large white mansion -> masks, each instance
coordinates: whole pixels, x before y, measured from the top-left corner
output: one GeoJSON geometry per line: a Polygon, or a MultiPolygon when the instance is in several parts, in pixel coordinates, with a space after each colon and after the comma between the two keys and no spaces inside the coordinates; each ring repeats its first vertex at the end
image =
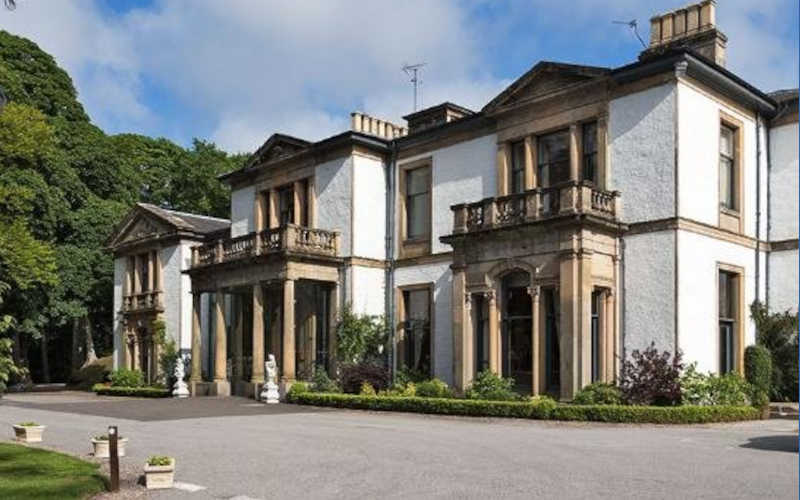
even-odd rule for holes
{"type": "Polygon", "coordinates": [[[798,90],[764,93],[725,68],[726,36],[715,27],[715,1],[708,0],[652,18],[650,45],[634,63],[613,69],[541,61],[477,112],[448,102],[407,115],[405,126],[353,112],[351,129],[315,143],[274,133],[243,168],[220,178],[232,188],[230,221],[176,212],[144,204],[136,205],[108,243],[115,256],[114,367],[138,367],[155,377],[158,349],[151,336],[153,319],[160,317],[190,363],[192,394],[254,394],[264,379],[264,355],[275,353],[284,385],[310,376],[316,366],[333,371],[337,314],[348,304],[355,312],[385,316],[393,327],[392,367],[420,370],[462,389],[484,368],[514,378],[521,392],[554,394],[568,400],[586,383],[615,380],[623,357],[654,342],[659,349],[681,351],[703,371],[742,371],[744,347],[756,340],[748,306],[758,299],[774,310],[798,309],[798,90]]]}

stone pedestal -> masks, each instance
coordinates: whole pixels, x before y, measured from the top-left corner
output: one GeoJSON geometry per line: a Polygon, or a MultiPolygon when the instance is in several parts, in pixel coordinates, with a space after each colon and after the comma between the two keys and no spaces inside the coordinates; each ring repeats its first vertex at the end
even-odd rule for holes
{"type": "Polygon", "coordinates": [[[265,403],[270,404],[274,404],[279,403],[280,396],[278,390],[278,385],[272,381],[268,381],[263,385],[262,390],[260,394],[260,400],[265,403]]]}

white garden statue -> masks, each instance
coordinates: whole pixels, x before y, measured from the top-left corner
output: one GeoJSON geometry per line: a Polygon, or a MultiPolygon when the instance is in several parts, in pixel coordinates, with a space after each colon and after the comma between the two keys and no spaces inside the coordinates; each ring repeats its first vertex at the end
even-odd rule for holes
{"type": "Polygon", "coordinates": [[[279,403],[279,397],[277,381],[277,363],[276,363],[274,354],[269,354],[268,359],[265,363],[265,373],[266,379],[260,394],[261,401],[270,404],[279,403]]]}
{"type": "Polygon", "coordinates": [[[172,393],[173,397],[180,398],[185,398],[189,397],[190,393],[184,379],[185,374],[184,361],[180,356],[176,360],[174,373],[176,380],[172,393]]]}

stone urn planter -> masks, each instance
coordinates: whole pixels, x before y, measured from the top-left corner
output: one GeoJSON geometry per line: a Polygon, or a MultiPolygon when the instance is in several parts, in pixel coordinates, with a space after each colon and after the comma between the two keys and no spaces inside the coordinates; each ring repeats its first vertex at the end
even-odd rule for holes
{"type": "Polygon", "coordinates": [[[42,442],[43,434],[46,426],[40,425],[33,422],[26,422],[13,425],[16,440],[22,442],[31,443],[42,442]]]}
{"type": "MultiPolygon", "coordinates": [[[[110,458],[110,449],[109,440],[107,435],[100,436],[92,437],[91,441],[94,451],[94,456],[97,458],[110,458]]],[[[119,457],[125,456],[126,445],[128,441],[128,438],[120,437],[118,439],[118,444],[117,448],[119,457]]]]}
{"type": "Polygon", "coordinates": [[[145,464],[144,468],[145,476],[145,484],[147,489],[167,489],[173,487],[175,466],[175,459],[171,457],[159,456],[151,456],[145,464]]]}

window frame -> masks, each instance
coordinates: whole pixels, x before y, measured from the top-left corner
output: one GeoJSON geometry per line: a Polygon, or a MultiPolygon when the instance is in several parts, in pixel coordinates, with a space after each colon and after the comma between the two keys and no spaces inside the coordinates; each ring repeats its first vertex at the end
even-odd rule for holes
{"type": "Polygon", "coordinates": [[[598,139],[598,135],[599,125],[597,120],[593,120],[581,123],[581,179],[594,185],[599,185],[599,167],[598,160],[599,156],[598,139]],[[593,144],[593,150],[587,152],[587,137],[594,135],[593,144]],[[587,161],[591,159],[591,164],[592,173],[591,177],[587,176],[587,161]],[[593,126],[593,134],[587,134],[587,129],[593,126]]]}
{"type": "Polygon", "coordinates": [[[427,325],[423,328],[427,330],[428,342],[428,363],[429,377],[433,377],[435,372],[435,318],[434,283],[422,283],[420,284],[405,285],[397,287],[397,309],[400,320],[397,325],[398,339],[396,343],[397,365],[398,370],[405,366],[405,360],[408,353],[405,342],[407,337],[408,325],[409,319],[408,318],[407,295],[415,292],[427,292],[427,312],[428,318],[427,325]]]}
{"type": "Polygon", "coordinates": [[[744,154],[743,145],[744,121],[720,109],[717,133],[716,154],[717,194],[717,202],[719,217],[718,226],[722,229],[741,234],[744,230],[745,224],[744,216],[745,210],[743,163],[744,154]],[[722,133],[723,127],[732,131],[732,160],[730,185],[731,195],[734,201],[732,205],[736,208],[728,207],[723,203],[721,185],[722,169],[721,165],[723,156],[721,150],[722,133]]]}
{"type": "Polygon", "coordinates": [[[717,320],[716,333],[717,373],[722,374],[731,372],[743,374],[744,325],[744,289],[743,285],[744,269],[738,266],[721,263],[717,263],[715,308],[717,320]],[[723,275],[727,275],[728,293],[728,304],[729,314],[724,316],[720,306],[722,297],[721,281],[723,275]],[[729,339],[723,340],[723,324],[726,328],[729,339]]]}
{"type": "Polygon", "coordinates": [[[524,193],[526,189],[526,154],[525,141],[522,139],[509,142],[509,150],[510,154],[507,184],[507,194],[510,195],[524,193]],[[519,186],[515,186],[515,179],[519,180],[519,186]]]}
{"type": "Polygon", "coordinates": [[[433,165],[432,158],[428,157],[398,165],[398,175],[397,218],[398,248],[399,259],[419,257],[431,254],[431,242],[433,230],[433,205],[432,201],[433,183],[433,165]],[[428,212],[425,218],[427,232],[410,238],[408,232],[409,219],[408,192],[409,172],[425,168],[428,168],[428,184],[426,193],[417,193],[413,196],[427,195],[428,212]]]}
{"type": "Polygon", "coordinates": [[[546,188],[555,186],[570,180],[570,165],[571,161],[570,142],[570,129],[567,127],[536,135],[536,171],[537,187],[546,188]],[[552,161],[542,162],[544,148],[543,144],[548,138],[562,134],[566,139],[566,154],[564,159],[559,161],[552,161]],[[553,177],[552,172],[553,166],[565,164],[565,170],[566,174],[564,179],[554,182],[550,179],[553,177]],[[543,185],[544,177],[543,172],[545,168],[549,168],[548,185],[543,185]]]}

